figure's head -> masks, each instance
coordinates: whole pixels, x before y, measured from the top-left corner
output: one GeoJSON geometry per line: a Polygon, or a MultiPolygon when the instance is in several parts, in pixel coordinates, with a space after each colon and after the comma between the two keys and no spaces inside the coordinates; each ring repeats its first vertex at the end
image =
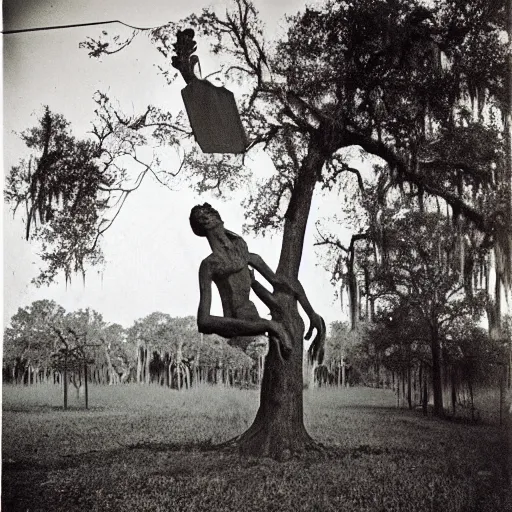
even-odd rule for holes
{"type": "Polygon", "coordinates": [[[206,236],[207,231],[217,226],[223,222],[218,212],[208,203],[204,203],[203,205],[197,205],[192,208],[190,215],[190,224],[193,231],[197,236],[206,236]]]}

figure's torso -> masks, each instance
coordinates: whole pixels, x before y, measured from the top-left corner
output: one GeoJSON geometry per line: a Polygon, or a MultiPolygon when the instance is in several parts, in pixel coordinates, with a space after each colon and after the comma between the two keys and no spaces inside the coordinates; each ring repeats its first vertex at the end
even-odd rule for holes
{"type": "Polygon", "coordinates": [[[255,306],[249,299],[251,287],[251,274],[248,266],[249,258],[249,253],[247,245],[241,237],[233,234],[231,237],[232,245],[224,256],[218,253],[210,255],[207,259],[212,273],[212,277],[218,289],[220,295],[225,317],[251,319],[257,319],[259,316],[255,306]]]}

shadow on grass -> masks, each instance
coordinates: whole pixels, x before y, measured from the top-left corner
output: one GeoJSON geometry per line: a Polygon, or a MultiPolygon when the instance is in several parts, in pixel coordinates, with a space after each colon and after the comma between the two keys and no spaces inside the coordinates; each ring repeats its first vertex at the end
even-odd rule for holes
{"type": "Polygon", "coordinates": [[[157,452],[176,452],[180,451],[193,452],[202,452],[215,451],[219,450],[222,445],[213,444],[211,440],[204,440],[206,441],[182,443],[161,443],[141,442],[131,445],[126,445],[125,448],[129,450],[143,450],[157,452]]]}
{"type": "Polygon", "coordinates": [[[39,405],[30,405],[25,407],[23,406],[19,407],[9,406],[3,406],[1,410],[5,412],[20,413],[36,413],[65,412],[99,412],[107,410],[106,407],[100,406],[89,406],[87,409],[83,406],[78,406],[72,405],[67,407],[65,410],[63,406],[39,405]]]}
{"type": "Polygon", "coordinates": [[[366,410],[370,412],[373,411],[395,413],[398,411],[410,411],[411,409],[393,406],[385,405],[379,405],[357,404],[344,404],[339,406],[341,410],[355,410],[362,411],[366,410]]]}
{"type": "Polygon", "coordinates": [[[364,412],[371,414],[374,413],[396,416],[398,420],[402,416],[421,418],[471,426],[495,426],[499,425],[499,420],[491,415],[487,415],[483,412],[475,408],[475,412],[473,418],[467,409],[459,408],[454,416],[451,410],[445,409],[445,414],[441,417],[435,416],[433,406],[429,405],[425,413],[420,405],[412,408],[383,405],[351,404],[341,406],[341,410],[364,412]]]}
{"type": "MultiPolygon", "coordinates": [[[[329,445],[320,444],[321,450],[306,450],[299,458],[306,456],[321,459],[335,459],[348,457],[352,459],[357,459],[364,456],[376,456],[402,455],[413,456],[421,453],[425,450],[420,449],[413,451],[406,448],[371,446],[367,444],[362,444],[354,448],[349,448],[341,446],[329,445]]],[[[200,452],[224,452],[237,454],[238,450],[236,446],[226,447],[226,443],[213,444],[210,439],[206,441],[190,443],[151,443],[145,442],[126,446],[126,450],[142,450],[152,452],[185,452],[189,453],[200,452]]],[[[291,459],[297,458],[297,455],[291,459]]]]}

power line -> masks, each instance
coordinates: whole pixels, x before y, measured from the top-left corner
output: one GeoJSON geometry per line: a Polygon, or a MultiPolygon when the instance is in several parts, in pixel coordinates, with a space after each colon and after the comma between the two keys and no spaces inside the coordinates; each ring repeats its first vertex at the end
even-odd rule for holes
{"type": "Polygon", "coordinates": [[[119,20],[111,20],[109,21],[95,22],[75,24],[40,27],[2,31],[1,33],[5,35],[10,34],[29,32],[70,28],[107,24],[118,23],[135,30],[151,30],[159,27],[149,27],[143,28],[130,25],[119,20]]]}

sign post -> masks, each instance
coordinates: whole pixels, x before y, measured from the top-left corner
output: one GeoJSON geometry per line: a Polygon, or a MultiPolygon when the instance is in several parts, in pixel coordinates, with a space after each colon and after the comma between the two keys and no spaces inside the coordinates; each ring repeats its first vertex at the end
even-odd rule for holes
{"type": "Polygon", "coordinates": [[[197,47],[192,29],[186,29],[177,33],[177,42],[173,45],[176,53],[172,60],[172,64],[181,74],[187,85],[182,91],[182,95],[189,120],[196,140],[204,153],[228,153],[239,154],[244,152],[248,145],[247,137],[241,121],[233,93],[224,87],[218,87],[207,80],[200,79],[194,75],[194,66],[199,63],[199,59],[194,53],[197,47]]]}

